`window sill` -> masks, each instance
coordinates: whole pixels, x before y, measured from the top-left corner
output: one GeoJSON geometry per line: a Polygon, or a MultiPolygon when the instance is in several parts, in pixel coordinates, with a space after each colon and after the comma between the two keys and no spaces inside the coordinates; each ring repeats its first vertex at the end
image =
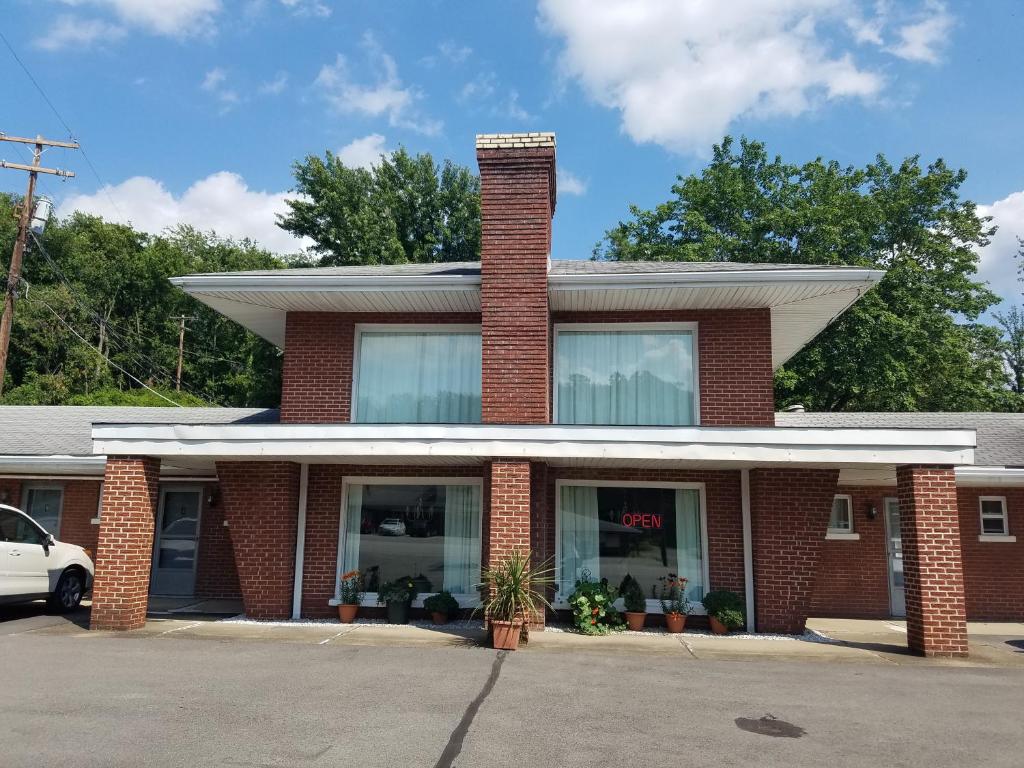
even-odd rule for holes
{"type": "MultiPolygon", "coordinates": [[[[479,606],[479,596],[471,594],[453,594],[461,609],[475,608],[479,606]]],[[[384,607],[384,604],[378,604],[378,593],[363,593],[363,599],[360,606],[371,607],[384,607]]],[[[424,599],[436,593],[422,593],[411,604],[411,608],[422,608],[424,599]]],[[[340,601],[337,597],[333,597],[328,601],[328,605],[334,607],[340,605],[340,601]]]]}
{"type": "Polygon", "coordinates": [[[859,541],[861,537],[859,533],[847,532],[828,532],[825,537],[826,540],[843,541],[859,541]]]}
{"type": "Polygon", "coordinates": [[[94,525],[99,525],[101,521],[99,517],[97,517],[90,520],[90,523],[94,525]]]}
{"type": "Polygon", "coordinates": [[[1004,543],[1015,543],[1018,538],[1014,535],[992,534],[981,534],[978,538],[979,542],[991,542],[995,543],[999,542],[1004,543]]]}

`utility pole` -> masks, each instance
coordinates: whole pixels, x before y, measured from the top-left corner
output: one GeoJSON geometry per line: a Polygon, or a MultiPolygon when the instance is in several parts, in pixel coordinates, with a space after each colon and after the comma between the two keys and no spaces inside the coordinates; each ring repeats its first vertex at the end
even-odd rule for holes
{"type": "Polygon", "coordinates": [[[196,318],[182,315],[170,319],[179,321],[179,337],[178,356],[176,376],[176,391],[181,391],[182,370],[183,362],[184,338],[186,329],[185,322],[196,318]]]}
{"type": "Polygon", "coordinates": [[[0,320],[0,393],[2,393],[5,377],[16,293],[19,284],[24,251],[31,222],[36,181],[39,173],[53,175],[64,178],[74,177],[74,172],[41,167],[40,163],[43,147],[58,147],[72,149],[79,149],[79,143],[50,140],[39,136],[33,139],[9,136],[0,132],[0,142],[9,142],[34,145],[32,166],[0,160],[0,168],[25,171],[29,174],[26,194],[19,213],[19,228],[11,259],[4,298],[3,314],[0,320]]]}

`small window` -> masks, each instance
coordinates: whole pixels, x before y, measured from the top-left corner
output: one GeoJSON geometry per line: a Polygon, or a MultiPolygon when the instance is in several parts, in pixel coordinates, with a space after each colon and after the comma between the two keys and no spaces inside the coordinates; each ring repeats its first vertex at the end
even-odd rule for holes
{"type": "Polygon", "coordinates": [[[26,490],[23,511],[48,532],[55,536],[59,536],[63,498],[63,489],[59,486],[29,486],[26,490]]]}
{"type": "Polygon", "coordinates": [[[852,497],[847,495],[836,495],[833,500],[831,514],[828,529],[828,533],[853,533],[852,497]]]}
{"type": "Polygon", "coordinates": [[[986,535],[1009,535],[1006,505],[1006,499],[1002,497],[980,497],[981,534],[986,535]]]}

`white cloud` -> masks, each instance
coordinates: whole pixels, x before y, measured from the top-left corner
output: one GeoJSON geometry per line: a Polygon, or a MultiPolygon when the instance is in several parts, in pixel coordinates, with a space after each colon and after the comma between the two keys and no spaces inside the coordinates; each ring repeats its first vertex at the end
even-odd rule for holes
{"type": "Polygon", "coordinates": [[[556,172],[557,174],[557,190],[559,194],[575,196],[581,196],[586,194],[587,190],[587,183],[571,172],[563,167],[558,167],[556,172]]]}
{"type": "Polygon", "coordinates": [[[1024,238],[1024,191],[1018,191],[989,205],[978,205],[979,216],[993,216],[992,224],[998,226],[998,230],[988,246],[980,250],[979,277],[988,282],[992,290],[1012,303],[1019,303],[1021,299],[1022,284],[1018,280],[1019,276],[1018,272],[1019,260],[1015,257],[1020,248],[1017,238],[1024,238]]]}
{"type": "Polygon", "coordinates": [[[460,90],[457,97],[457,101],[461,103],[465,103],[472,100],[478,100],[486,99],[492,96],[495,92],[497,79],[496,74],[492,71],[478,73],[472,80],[466,82],[460,90]]]}
{"type": "Polygon", "coordinates": [[[84,19],[69,15],[61,15],[50,29],[43,35],[35,39],[32,43],[39,49],[53,51],[71,47],[82,49],[117,41],[125,37],[126,31],[123,27],[97,19],[84,19]]]}
{"type": "Polygon", "coordinates": [[[66,5],[80,7],[91,7],[109,12],[123,25],[135,27],[153,34],[172,37],[205,36],[215,31],[215,20],[222,8],[221,0],[59,0],[66,5]]]}
{"type": "Polygon", "coordinates": [[[456,101],[462,105],[476,104],[484,106],[489,103],[489,114],[494,117],[507,118],[520,122],[531,120],[535,117],[519,104],[519,91],[510,88],[501,99],[493,99],[501,89],[497,75],[492,71],[483,71],[465,83],[456,95],[456,101]]]}
{"type": "Polygon", "coordinates": [[[438,135],[443,123],[423,116],[418,110],[416,104],[423,97],[414,88],[403,85],[393,58],[383,50],[372,35],[368,33],[363,38],[361,45],[366,55],[366,63],[372,74],[370,82],[358,82],[353,75],[349,61],[344,55],[338,53],[334,63],[323,66],[313,84],[319,91],[332,109],[342,114],[359,114],[370,117],[386,117],[391,126],[404,128],[428,135],[438,135]]]}
{"type": "Polygon", "coordinates": [[[280,0],[282,5],[296,15],[303,17],[326,18],[332,15],[332,8],[318,0],[280,0]]]}
{"type": "Polygon", "coordinates": [[[207,72],[200,84],[201,89],[214,95],[221,106],[220,114],[224,114],[240,103],[242,99],[236,90],[226,87],[227,75],[221,67],[215,67],[207,72]]]}
{"type": "Polygon", "coordinates": [[[883,89],[883,76],[856,63],[850,51],[838,50],[832,34],[848,30],[844,24],[861,4],[858,0],[736,0],[728,3],[700,0],[682,3],[671,0],[644,0],[626,4],[612,0],[540,0],[539,20],[543,28],[564,42],[559,64],[563,75],[579,82],[591,98],[600,104],[620,111],[623,130],[637,142],[654,142],[678,151],[701,151],[723,136],[732,122],[740,117],[797,116],[822,102],[844,98],[871,99],[883,89]]]}
{"type": "Polygon", "coordinates": [[[458,64],[464,62],[472,53],[472,48],[467,46],[459,45],[451,41],[444,41],[438,47],[439,52],[444,58],[453,63],[458,64]]]}
{"type": "Polygon", "coordinates": [[[369,168],[378,165],[381,155],[390,151],[385,147],[386,138],[378,132],[356,139],[339,149],[336,154],[341,161],[348,167],[369,168]]]}
{"type": "Polygon", "coordinates": [[[259,87],[259,93],[267,95],[279,95],[286,89],[289,77],[286,72],[280,70],[273,79],[263,82],[259,87]]]}
{"type": "Polygon", "coordinates": [[[100,216],[109,221],[129,222],[139,229],[156,234],[178,224],[188,224],[203,230],[213,230],[223,236],[252,239],[273,252],[292,253],[309,246],[312,241],[295,237],[276,226],[275,214],[286,212],[285,198],[293,195],[252,190],[238,174],[222,171],[195,182],[179,197],[173,196],[161,182],[149,177],[133,177],[119,184],[102,188],[90,195],[73,195],[58,208],[58,216],[66,216],[76,210],[100,216]]]}
{"type": "Polygon", "coordinates": [[[954,20],[942,2],[928,2],[919,20],[901,26],[898,30],[898,42],[888,48],[889,52],[903,59],[934,64],[939,62],[939,49],[946,43],[953,28],[954,20]]]}
{"type": "Polygon", "coordinates": [[[200,85],[201,89],[210,92],[214,92],[226,81],[226,72],[221,68],[217,67],[207,71],[200,85]]]}

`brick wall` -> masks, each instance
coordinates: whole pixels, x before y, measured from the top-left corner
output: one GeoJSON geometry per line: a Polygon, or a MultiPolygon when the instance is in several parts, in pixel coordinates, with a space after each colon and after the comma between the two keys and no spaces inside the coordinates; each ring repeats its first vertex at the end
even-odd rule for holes
{"type": "MultiPolygon", "coordinates": [[[[845,540],[823,541],[820,554],[810,614],[816,616],[862,618],[882,618],[890,616],[890,608],[884,498],[896,496],[896,488],[840,486],[835,493],[852,495],[854,531],[860,536],[860,540],[845,540]],[[869,505],[877,509],[877,517],[872,521],[867,515],[869,505]]],[[[827,524],[819,532],[824,539],[827,524]]]]}
{"type": "Polygon", "coordinates": [[[195,592],[197,598],[215,598],[236,599],[242,597],[240,589],[231,537],[230,528],[224,525],[225,515],[223,500],[217,484],[203,485],[200,535],[198,543],[195,592]],[[213,498],[213,504],[208,503],[209,498],[213,498]]]}
{"type": "Polygon", "coordinates": [[[763,632],[802,633],[810,611],[820,553],[838,480],[838,470],[772,468],[750,470],[750,481],[756,616],[756,630],[763,632]]]}
{"type": "Polygon", "coordinates": [[[157,507],[160,460],[148,457],[108,457],[104,476],[103,503],[97,554],[90,625],[94,629],[128,630],[142,627],[145,623],[156,511],[157,507]]]}
{"type": "Polygon", "coordinates": [[[770,309],[744,309],[740,310],[556,313],[552,317],[553,322],[696,322],[698,326],[698,357],[701,424],[705,426],[774,426],[774,405],[770,309]]]}
{"type": "Polygon", "coordinates": [[[906,593],[908,645],[913,650],[928,656],[963,656],[967,654],[966,618],[961,557],[957,497],[954,473],[952,467],[918,466],[899,466],[897,470],[897,483],[901,517],[901,532],[906,593]]]}
{"type": "Polygon", "coordinates": [[[962,488],[958,489],[959,520],[967,619],[974,620],[1011,621],[1024,621],[1024,488],[962,488]],[[1006,498],[1009,532],[1017,537],[1017,542],[982,542],[977,538],[981,532],[979,496],[1001,496],[1006,498]]]}
{"type": "Polygon", "coordinates": [[[98,514],[100,489],[101,483],[97,480],[72,480],[62,483],[64,488],[61,527],[58,538],[63,541],[88,549],[95,555],[97,550],[99,535],[99,525],[92,522],[98,514]]]}
{"type": "Polygon", "coordinates": [[[473,313],[406,313],[400,314],[366,313],[288,312],[286,322],[286,341],[283,366],[280,423],[342,423],[350,421],[352,395],[355,325],[365,323],[397,323],[420,324],[447,323],[480,323],[480,315],[473,313]]]}
{"type": "Polygon", "coordinates": [[[290,617],[292,605],[299,477],[299,465],[291,462],[217,462],[217,469],[224,513],[229,523],[239,582],[246,614],[254,618],[277,619],[290,617]]]}
{"type": "Polygon", "coordinates": [[[551,240],[551,220],[554,210],[555,147],[509,148],[485,148],[478,144],[477,155],[481,178],[481,210],[482,218],[481,263],[482,346],[483,356],[482,401],[484,423],[549,423],[549,322],[547,272],[551,240]]]}

